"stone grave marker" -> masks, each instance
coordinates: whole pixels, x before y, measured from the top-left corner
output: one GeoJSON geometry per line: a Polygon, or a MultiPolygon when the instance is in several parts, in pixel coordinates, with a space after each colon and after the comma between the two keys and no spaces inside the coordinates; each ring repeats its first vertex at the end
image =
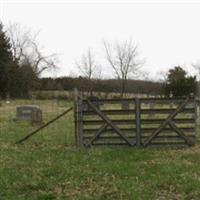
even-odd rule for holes
{"type": "Polygon", "coordinates": [[[30,105],[27,105],[23,106],[18,106],[16,109],[16,120],[32,121],[30,122],[34,123],[42,123],[42,113],[41,109],[37,106],[30,105]]]}

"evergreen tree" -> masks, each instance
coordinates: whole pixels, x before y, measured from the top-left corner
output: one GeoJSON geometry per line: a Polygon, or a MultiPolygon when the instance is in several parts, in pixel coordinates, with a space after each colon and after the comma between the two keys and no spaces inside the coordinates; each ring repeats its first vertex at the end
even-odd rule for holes
{"type": "Polygon", "coordinates": [[[12,47],[9,41],[9,38],[6,36],[6,32],[3,31],[3,26],[0,22],[0,95],[3,99],[4,98],[8,95],[11,97],[28,97],[30,92],[34,87],[36,83],[37,77],[33,70],[32,66],[28,63],[20,63],[22,64],[17,63],[17,59],[13,57],[12,51],[12,47]]]}
{"type": "Polygon", "coordinates": [[[12,53],[11,46],[8,38],[3,30],[3,26],[0,22],[0,94],[4,99],[9,93],[9,92],[11,85],[11,81],[10,73],[14,70],[11,68],[14,68],[16,64],[14,63],[12,53]]]}
{"type": "Polygon", "coordinates": [[[186,71],[181,68],[180,66],[177,66],[173,68],[175,69],[170,69],[168,73],[168,75],[166,83],[164,85],[164,91],[166,96],[168,96],[172,95],[175,97],[187,96],[191,94],[191,93],[195,94],[196,92],[197,83],[196,78],[195,76],[187,76],[187,75],[186,71]]]}

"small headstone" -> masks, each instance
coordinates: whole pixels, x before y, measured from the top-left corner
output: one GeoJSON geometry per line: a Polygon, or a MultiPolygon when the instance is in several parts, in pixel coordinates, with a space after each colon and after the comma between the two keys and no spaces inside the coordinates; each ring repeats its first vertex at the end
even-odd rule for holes
{"type": "Polygon", "coordinates": [[[8,94],[6,97],[6,104],[10,104],[10,96],[8,94]]]}
{"type": "Polygon", "coordinates": [[[33,123],[41,123],[42,121],[42,112],[40,108],[37,106],[28,105],[24,106],[18,106],[16,109],[16,120],[20,120],[31,121],[33,123]]]}

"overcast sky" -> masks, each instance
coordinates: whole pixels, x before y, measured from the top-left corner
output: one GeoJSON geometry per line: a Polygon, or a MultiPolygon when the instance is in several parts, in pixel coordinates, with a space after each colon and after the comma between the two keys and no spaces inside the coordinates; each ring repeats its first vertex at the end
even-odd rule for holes
{"type": "Polygon", "coordinates": [[[138,44],[141,58],[145,58],[145,62],[144,69],[150,72],[151,77],[155,77],[158,72],[169,69],[175,65],[180,65],[185,68],[189,67],[193,63],[200,61],[200,2],[196,1],[166,1],[162,0],[158,1],[94,1],[28,1],[20,1],[0,0],[0,18],[5,25],[11,22],[16,22],[31,28],[36,31],[40,30],[39,41],[45,48],[45,52],[55,52],[61,54],[60,59],[60,71],[55,75],[68,75],[76,71],[75,66],[75,62],[89,47],[95,51],[99,62],[104,64],[103,74],[109,76],[110,74],[107,69],[106,63],[104,63],[104,50],[102,43],[103,40],[113,41],[118,40],[122,40],[131,38],[138,44]]]}

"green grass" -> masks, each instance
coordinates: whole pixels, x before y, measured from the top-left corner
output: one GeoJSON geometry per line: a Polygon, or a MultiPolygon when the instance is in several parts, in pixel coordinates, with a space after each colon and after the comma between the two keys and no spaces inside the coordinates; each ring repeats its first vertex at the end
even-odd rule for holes
{"type": "Polygon", "coordinates": [[[47,199],[142,199],[200,199],[200,173],[199,169],[200,161],[200,149],[198,145],[190,149],[178,150],[154,150],[123,148],[125,149],[116,148],[88,149],[80,149],[59,145],[46,146],[45,144],[37,145],[17,145],[1,144],[0,173],[1,177],[0,182],[0,199],[26,200],[47,199]]]}
{"type": "MultiPolygon", "coordinates": [[[[200,200],[200,143],[191,148],[179,149],[171,149],[167,148],[159,149],[114,148],[103,148],[81,149],[74,147],[74,136],[73,114],[72,112],[51,126],[45,129],[33,137],[24,144],[20,145],[13,145],[15,141],[37,127],[27,122],[16,122],[12,120],[15,116],[15,106],[28,102],[17,101],[6,107],[9,112],[5,112],[5,107],[0,107],[1,114],[0,118],[4,125],[0,133],[0,200],[48,200],[55,199],[59,200],[74,199],[86,200],[114,199],[152,200],[156,199],[163,200],[175,199],[196,200],[200,200]]],[[[45,101],[36,102],[44,111],[44,121],[47,121],[73,104],[61,101],[58,106],[52,106],[51,101],[45,101]]]]}

